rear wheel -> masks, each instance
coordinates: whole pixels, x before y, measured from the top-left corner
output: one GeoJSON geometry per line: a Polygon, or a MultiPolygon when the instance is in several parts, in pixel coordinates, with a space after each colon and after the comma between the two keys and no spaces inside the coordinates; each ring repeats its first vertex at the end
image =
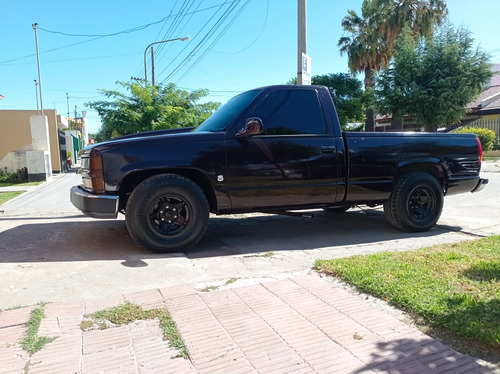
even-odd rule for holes
{"type": "Polygon", "coordinates": [[[420,232],[429,230],[438,221],[442,211],[443,205],[443,190],[436,178],[429,174],[425,173],[411,173],[403,176],[397,181],[389,199],[384,204],[384,211],[388,222],[392,225],[404,231],[415,232],[420,232]]]}
{"type": "Polygon", "coordinates": [[[136,242],[145,248],[154,252],[172,252],[186,249],[196,244],[205,233],[209,216],[209,206],[206,198],[199,186],[189,179],[175,174],[162,174],[147,179],[135,188],[128,200],[126,208],[126,222],[129,233],[136,242]]]}

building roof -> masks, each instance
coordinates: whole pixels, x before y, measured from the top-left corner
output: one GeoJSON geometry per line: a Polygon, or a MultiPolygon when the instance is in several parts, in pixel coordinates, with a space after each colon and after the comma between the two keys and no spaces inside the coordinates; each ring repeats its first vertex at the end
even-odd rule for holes
{"type": "Polygon", "coordinates": [[[485,87],[479,96],[471,103],[467,106],[474,111],[480,111],[496,109],[500,109],[500,64],[491,64],[491,70],[494,74],[489,83],[485,87]]]}
{"type": "Polygon", "coordinates": [[[500,96],[497,96],[495,100],[490,103],[484,108],[481,110],[499,110],[500,108],[500,96]]]}
{"type": "Polygon", "coordinates": [[[500,99],[500,84],[495,86],[491,86],[482,91],[480,95],[473,102],[469,104],[468,108],[479,110],[483,109],[487,107],[491,107],[494,103],[500,99]]]}

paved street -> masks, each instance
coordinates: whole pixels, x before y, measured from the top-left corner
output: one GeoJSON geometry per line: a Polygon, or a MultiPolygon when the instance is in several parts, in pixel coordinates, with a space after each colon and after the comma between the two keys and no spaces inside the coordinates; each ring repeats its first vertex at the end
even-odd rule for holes
{"type": "Polygon", "coordinates": [[[0,207],[0,310],[22,304],[27,307],[0,312],[0,373],[24,373],[29,362],[29,372],[72,373],[118,372],[145,373],[173,372],[224,373],[320,373],[499,373],[484,363],[456,352],[402,321],[405,316],[380,302],[358,295],[310,271],[314,260],[390,250],[406,250],[439,243],[453,242],[500,233],[500,217],[496,214],[500,200],[500,174],[494,165],[488,165],[482,177],[490,178],[490,185],[481,193],[446,197],[443,215],[437,227],[426,233],[414,234],[402,233],[388,226],[380,209],[356,209],[343,215],[333,215],[320,211],[312,219],[256,214],[212,218],[207,234],[200,244],[190,252],[164,255],[152,254],[138,247],[129,237],[123,220],[96,220],[84,217],[69,204],[68,191],[70,186],[79,183],[79,177],[73,174],[61,175],[0,207]],[[190,360],[169,358],[176,354],[162,338],[157,322],[138,321],[126,326],[84,332],[78,327],[85,314],[120,304],[127,300],[146,308],[167,308],[176,322],[189,352],[190,360]],[[33,305],[41,301],[48,302],[39,332],[43,336],[58,338],[30,358],[20,345],[33,305]],[[214,286],[215,291],[205,292],[205,286],[214,286]]]}

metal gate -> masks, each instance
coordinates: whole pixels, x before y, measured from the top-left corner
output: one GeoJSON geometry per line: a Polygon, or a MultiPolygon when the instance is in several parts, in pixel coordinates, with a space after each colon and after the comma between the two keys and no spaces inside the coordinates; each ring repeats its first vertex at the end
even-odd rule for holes
{"type": "Polygon", "coordinates": [[[60,155],[61,171],[65,173],[69,171],[69,168],[67,162],[66,163],[67,157],[66,140],[64,131],[59,130],[58,132],[59,146],[60,155]]]}

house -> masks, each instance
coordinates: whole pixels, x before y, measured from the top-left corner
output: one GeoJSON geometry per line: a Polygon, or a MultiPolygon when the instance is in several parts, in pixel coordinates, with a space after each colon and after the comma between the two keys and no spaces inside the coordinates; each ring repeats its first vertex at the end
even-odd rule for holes
{"type": "MultiPolygon", "coordinates": [[[[41,180],[46,180],[54,173],[67,171],[67,150],[71,152],[75,161],[78,152],[83,145],[82,130],[73,130],[67,134],[64,130],[68,125],[67,119],[59,115],[56,110],[44,110],[43,116],[36,110],[7,110],[1,109],[0,114],[0,162],[0,169],[13,172],[23,168],[27,168],[30,181],[41,180]]],[[[85,128],[86,134],[86,118],[78,128],[85,128]]]]}
{"type": "Polygon", "coordinates": [[[488,85],[484,89],[477,99],[469,105],[470,111],[466,117],[462,120],[462,124],[470,126],[492,129],[500,137],[500,64],[492,64],[492,71],[496,73],[491,79],[488,85]]]}

